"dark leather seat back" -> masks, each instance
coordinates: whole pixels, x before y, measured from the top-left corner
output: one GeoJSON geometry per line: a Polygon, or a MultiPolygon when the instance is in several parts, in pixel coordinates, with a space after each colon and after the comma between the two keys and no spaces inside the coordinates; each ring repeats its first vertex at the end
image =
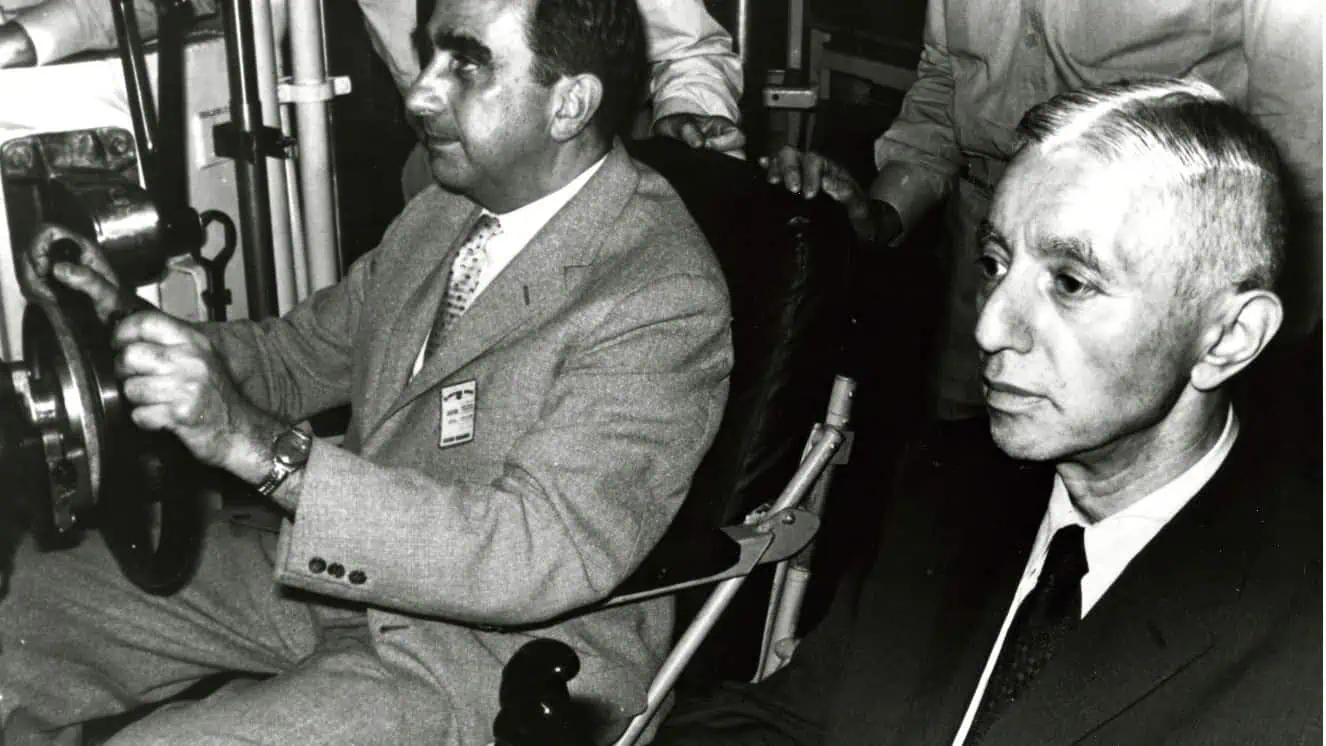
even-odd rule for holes
{"type": "MultiPolygon", "coordinates": [[[[796,468],[811,427],[824,416],[833,379],[842,366],[842,348],[847,329],[847,294],[850,251],[855,239],[842,209],[825,196],[810,201],[768,182],[758,166],[709,151],[693,150],[675,141],[657,138],[631,144],[631,153],[671,181],[712,246],[726,276],[731,297],[735,359],[726,411],[715,441],[698,469],[686,503],[668,536],[675,539],[735,523],[750,510],[777,497],[796,468]]],[[[718,675],[739,675],[721,671],[733,650],[719,630],[691,668],[714,668],[718,675]]],[[[710,589],[700,588],[679,595],[679,623],[685,623],[710,589]]],[[[759,642],[759,622],[738,632],[742,640],[759,642]]]]}

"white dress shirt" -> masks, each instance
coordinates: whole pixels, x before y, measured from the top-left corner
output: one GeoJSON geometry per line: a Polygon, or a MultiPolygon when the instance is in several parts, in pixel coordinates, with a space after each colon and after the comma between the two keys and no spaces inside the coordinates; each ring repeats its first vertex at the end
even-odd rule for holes
{"type": "MultiPolygon", "coordinates": [[[[493,214],[500,227],[500,231],[488,241],[485,247],[486,260],[481,270],[474,296],[475,301],[491,283],[519,254],[553,217],[578,193],[606,162],[606,155],[561,188],[519,208],[502,214],[493,214]]],[[[415,360],[411,376],[415,375],[422,368],[424,351],[427,345],[427,336],[415,360]]]]}
{"type": "Polygon", "coordinates": [[[953,746],[964,744],[1012,621],[1020,604],[1035,587],[1047,556],[1051,539],[1058,529],[1071,525],[1084,526],[1083,538],[1088,570],[1081,580],[1082,614],[1083,619],[1133,559],[1212,477],[1226,458],[1238,435],[1239,423],[1231,405],[1221,436],[1209,451],[1187,470],[1168,483],[1121,511],[1094,523],[1074,505],[1061,478],[1056,474],[1046,513],[1040,525],[1025,569],[963,720],[953,742],[953,746]]]}

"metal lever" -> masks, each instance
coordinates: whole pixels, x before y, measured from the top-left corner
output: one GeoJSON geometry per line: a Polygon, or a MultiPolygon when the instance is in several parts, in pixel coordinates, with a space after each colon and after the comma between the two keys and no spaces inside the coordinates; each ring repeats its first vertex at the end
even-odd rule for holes
{"type": "Polygon", "coordinates": [[[193,252],[206,241],[199,215],[187,202],[184,103],[184,49],[185,35],[194,18],[193,6],[186,0],[154,0],[158,13],[158,68],[159,106],[154,102],[146,67],[143,43],[132,7],[133,0],[110,0],[139,157],[148,192],[162,224],[163,246],[158,248],[163,263],[167,256],[193,252]]]}

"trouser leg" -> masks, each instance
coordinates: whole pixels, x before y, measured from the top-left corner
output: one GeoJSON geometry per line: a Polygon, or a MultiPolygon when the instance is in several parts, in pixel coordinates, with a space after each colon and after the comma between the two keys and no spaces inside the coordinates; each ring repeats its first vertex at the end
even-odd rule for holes
{"type": "Polygon", "coordinates": [[[282,746],[326,746],[331,743],[358,746],[430,746],[453,743],[452,710],[442,691],[417,672],[380,659],[365,637],[330,649],[322,649],[291,670],[276,677],[234,689],[225,689],[202,701],[164,708],[120,732],[106,746],[237,746],[241,744],[270,744],[282,746]]]}
{"type": "Polygon", "coordinates": [[[168,698],[205,676],[222,671],[273,673],[290,668],[311,654],[318,640],[318,626],[308,605],[288,598],[272,580],[271,550],[275,537],[219,521],[209,526],[199,567],[188,585],[172,597],[158,597],[142,592],[125,580],[99,536],[92,534],[76,549],[41,554],[27,540],[17,551],[9,593],[0,603],[0,722],[10,740],[19,729],[53,731],[168,698]]]}

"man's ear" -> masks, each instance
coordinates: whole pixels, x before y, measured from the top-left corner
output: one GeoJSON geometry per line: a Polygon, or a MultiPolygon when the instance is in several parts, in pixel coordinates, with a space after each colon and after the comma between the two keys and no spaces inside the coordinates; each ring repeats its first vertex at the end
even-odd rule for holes
{"type": "Polygon", "coordinates": [[[579,135],[589,124],[597,112],[601,102],[603,93],[603,84],[597,76],[587,73],[581,73],[576,75],[563,77],[554,84],[552,100],[551,137],[561,143],[579,135]]]}
{"type": "Polygon", "coordinates": [[[1202,391],[1211,391],[1222,385],[1254,361],[1269,344],[1281,326],[1284,314],[1282,303],[1277,295],[1267,290],[1250,290],[1231,296],[1216,319],[1212,322],[1202,336],[1198,359],[1192,368],[1191,379],[1193,386],[1202,391]]]}

